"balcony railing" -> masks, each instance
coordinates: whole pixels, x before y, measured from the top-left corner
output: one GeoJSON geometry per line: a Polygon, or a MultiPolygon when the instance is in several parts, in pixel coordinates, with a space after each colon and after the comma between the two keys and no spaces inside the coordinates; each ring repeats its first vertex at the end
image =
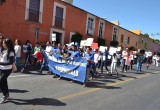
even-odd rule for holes
{"type": "Polygon", "coordinates": [[[42,14],[38,11],[33,10],[31,9],[26,10],[28,11],[28,19],[27,20],[35,22],[38,22],[39,24],[40,18],[40,14],[42,14]]]}
{"type": "Polygon", "coordinates": [[[54,26],[59,28],[63,28],[63,22],[64,20],[62,18],[58,17],[55,16],[55,22],[54,26]]]}

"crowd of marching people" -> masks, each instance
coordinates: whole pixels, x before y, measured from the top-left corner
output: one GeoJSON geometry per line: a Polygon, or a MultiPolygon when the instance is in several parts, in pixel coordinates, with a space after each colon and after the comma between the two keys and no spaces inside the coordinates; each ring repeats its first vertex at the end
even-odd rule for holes
{"type": "MultiPolygon", "coordinates": [[[[42,74],[43,69],[48,69],[48,64],[47,66],[48,61],[47,56],[56,55],[60,56],[67,59],[68,58],[83,58],[87,60],[87,68],[84,86],[87,86],[87,82],[90,80],[94,79],[98,74],[98,68],[102,74],[104,72],[103,68],[107,69],[105,74],[110,75],[110,76],[115,75],[119,78],[119,71],[116,69],[121,67],[121,72],[127,73],[126,72],[133,69],[133,65],[136,65],[136,72],[138,73],[142,72],[142,65],[144,62],[147,68],[148,69],[151,64],[158,66],[159,66],[160,56],[157,54],[153,56],[151,55],[146,55],[143,51],[139,51],[131,50],[127,48],[126,49],[122,51],[116,52],[111,55],[110,54],[106,48],[104,51],[99,51],[99,49],[93,49],[90,47],[86,47],[80,48],[78,43],[73,44],[75,45],[60,44],[60,43],[56,44],[56,42],[49,42],[49,41],[45,43],[41,42],[36,42],[35,46],[33,48],[33,46],[29,40],[27,40],[23,46],[21,45],[19,40],[17,39],[16,38],[14,45],[13,43],[10,39],[6,38],[5,39],[3,35],[0,35],[0,75],[1,73],[0,82],[0,87],[4,95],[1,100],[0,103],[2,103],[8,99],[9,95],[7,81],[8,76],[10,75],[12,71],[13,65],[15,63],[18,69],[22,72],[23,72],[28,63],[34,67],[38,64],[40,68],[39,69],[39,73],[42,74]],[[25,59],[24,64],[20,63],[19,63],[22,58],[22,51],[25,55],[25,59]],[[108,66],[110,66],[109,70],[108,66]]],[[[61,78],[61,75],[57,77],[61,78]]],[[[55,73],[50,72],[53,74],[55,73]]]]}
{"type": "MultiPolygon", "coordinates": [[[[23,48],[23,51],[26,55],[24,64],[22,68],[21,67],[21,72],[23,72],[28,62],[33,65],[33,68],[35,66],[37,62],[38,62],[40,66],[40,71],[39,69],[40,75],[44,69],[47,68],[47,56],[56,55],[58,55],[66,59],[71,57],[73,58],[77,57],[78,59],[79,57],[84,58],[88,61],[87,67],[86,78],[85,82],[96,77],[97,73],[97,69],[100,69],[101,73],[103,73],[105,67],[106,71],[106,74],[111,75],[109,76],[115,75],[119,78],[119,72],[117,71],[117,67],[120,68],[121,66],[121,72],[126,72],[133,69],[133,65],[136,65],[136,71],[137,73],[142,72],[142,65],[144,62],[148,70],[150,64],[152,64],[158,66],[159,62],[160,59],[158,54],[153,56],[151,55],[146,55],[143,51],[139,51],[131,50],[127,48],[125,50],[113,53],[111,56],[106,48],[103,52],[98,49],[93,49],[90,47],[86,47],[80,48],[78,43],[75,43],[75,45],[69,45],[65,44],[63,45],[59,43],[54,42],[50,43],[49,41],[45,43],[40,43],[38,42],[37,41],[33,49],[31,42],[28,39],[25,44],[26,45],[26,49],[23,48]],[[110,66],[110,71],[108,68],[109,64],[110,66]]],[[[15,40],[15,51],[16,53],[15,62],[18,68],[19,65],[18,61],[19,61],[21,53],[21,47],[19,43],[19,40],[15,40]]],[[[62,77],[58,75],[59,79],[62,77]]]]}

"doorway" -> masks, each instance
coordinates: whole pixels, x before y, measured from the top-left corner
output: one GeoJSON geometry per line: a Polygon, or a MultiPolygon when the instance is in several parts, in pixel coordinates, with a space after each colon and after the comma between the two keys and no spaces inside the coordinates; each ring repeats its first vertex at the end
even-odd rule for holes
{"type": "MultiPolygon", "coordinates": [[[[54,38],[55,36],[54,40],[57,46],[60,42],[62,45],[62,33],[54,32],[54,30],[52,34],[54,35],[54,38]]],[[[53,41],[53,40],[52,39],[52,41],[53,41]]]]}

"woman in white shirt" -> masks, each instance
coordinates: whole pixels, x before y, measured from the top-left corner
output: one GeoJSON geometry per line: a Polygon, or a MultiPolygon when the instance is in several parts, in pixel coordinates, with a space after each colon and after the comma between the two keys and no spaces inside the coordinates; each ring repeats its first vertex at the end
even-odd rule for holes
{"type": "Polygon", "coordinates": [[[15,49],[15,63],[18,68],[19,65],[19,60],[21,56],[21,47],[20,42],[17,38],[15,41],[14,51],[15,49]]]}
{"type": "Polygon", "coordinates": [[[100,54],[97,48],[94,55],[94,65],[95,63],[94,71],[97,76],[96,68],[98,67],[98,62],[100,59],[100,54]]]}
{"type": "Polygon", "coordinates": [[[118,58],[117,57],[116,53],[114,53],[112,57],[111,70],[111,76],[114,70],[115,70],[117,74],[118,77],[119,74],[116,68],[118,58]]]}
{"type": "Polygon", "coordinates": [[[8,76],[11,74],[12,70],[12,66],[14,62],[14,58],[15,54],[14,50],[14,46],[11,40],[9,39],[4,39],[2,45],[2,49],[0,55],[1,59],[0,57],[0,77],[1,75],[0,80],[0,88],[3,94],[3,96],[0,101],[1,104],[5,102],[9,97],[8,85],[7,80],[8,76]]]}

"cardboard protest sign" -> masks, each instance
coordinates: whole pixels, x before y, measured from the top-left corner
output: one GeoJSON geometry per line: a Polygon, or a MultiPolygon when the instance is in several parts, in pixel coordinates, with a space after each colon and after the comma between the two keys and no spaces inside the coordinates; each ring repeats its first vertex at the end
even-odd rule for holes
{"type": "Polygon", "coordinates": [[[56,41],[56,34],[54,33],[52,33],[52,41],[56,41]]]}
{"type": "Polygon", "coordinates": [[[121,47],[119,47],[118,46],[117,51],[121,51],[121,47]]]}
{"type": "Polygon", "coordinates": [[[98,43],[92,43],[91,46],[91,48],[96,49],[98,49],[98,43]]]}
{"type": "Polygon", "coordinates": [[[92,44],[94,39],[92,38],[87,38],[86,45],[87,46],[91,46],[91,44],[92,44]]]}
{"type": "Polygon", "coordinates": [[[110,47],[109,50],[109,54],[112,55],[115,53],[116,53],[117,49],[118,48],[112,47],[110,47]]]}
{"type": "Polygon", "coordinates": [[[87,45],[86,44],[87,40],[81,40],[80,46],[82,47],[87,45]]]}
{"type": "Polygon", "coordinates": [[[105,48],[107,50],[108,47],[102,46],[100,46],[99,51],[104,52],[105,52],[105,48]]]}

